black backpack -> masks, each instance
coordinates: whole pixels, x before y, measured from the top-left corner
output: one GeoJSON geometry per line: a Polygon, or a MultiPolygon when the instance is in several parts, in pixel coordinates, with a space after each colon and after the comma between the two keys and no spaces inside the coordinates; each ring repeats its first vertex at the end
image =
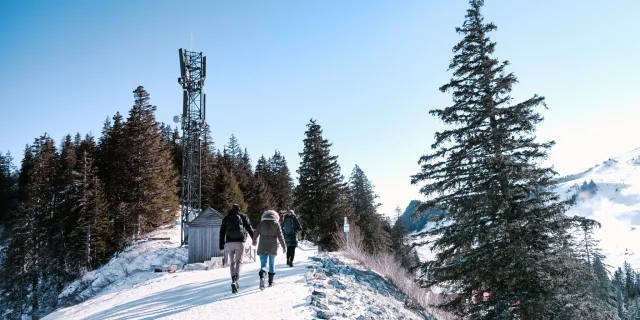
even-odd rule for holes
{"type": "Polygon", "coordinates": [[[296,232],[295,227],[295,223],[294,218],[287,217],[284,222],[284,234],[290,236],[295,235],[296,232]]]}
{"type": "Polygon", "coordinates": [[[245,231],[242,219],[240,215],[236,213],[237,214],[231,214],[227,217],[226,226],[226,234],[227,238],[232,239],[245,239],[245,231]]]}

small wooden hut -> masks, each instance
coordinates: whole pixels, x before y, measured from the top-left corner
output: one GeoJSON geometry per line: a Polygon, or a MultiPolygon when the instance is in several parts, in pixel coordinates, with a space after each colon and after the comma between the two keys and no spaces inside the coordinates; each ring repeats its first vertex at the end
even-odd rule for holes
{"type": "Polygon", "coordinates": [[[218,257],[223,255],[219,248],[219,241],[220,229],[224,215],[214,209],[209,208],[206,209],[192,221],[188,225],[188,263],[197,263],[209,260],[213,257],[218,257]]]}

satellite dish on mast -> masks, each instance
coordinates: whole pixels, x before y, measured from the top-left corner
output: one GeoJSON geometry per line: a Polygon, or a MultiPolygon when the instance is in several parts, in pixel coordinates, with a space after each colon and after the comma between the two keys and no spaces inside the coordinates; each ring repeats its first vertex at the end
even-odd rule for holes
{"type": "Polygon", "coordinates": [[[173,118],[173,120],[175,123],[179,123],[181,119],[181,117],[177,115],[176,114],[173,118]]]}

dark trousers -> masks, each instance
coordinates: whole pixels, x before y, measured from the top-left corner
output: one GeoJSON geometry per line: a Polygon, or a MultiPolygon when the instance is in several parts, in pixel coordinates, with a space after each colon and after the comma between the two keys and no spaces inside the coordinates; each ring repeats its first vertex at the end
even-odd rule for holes
{"type": "Polygon", "coordinates": [[[296,246],[287,246],[287,261],[291,261],[292,263],[293,259],[294,259],[296,246]]]}

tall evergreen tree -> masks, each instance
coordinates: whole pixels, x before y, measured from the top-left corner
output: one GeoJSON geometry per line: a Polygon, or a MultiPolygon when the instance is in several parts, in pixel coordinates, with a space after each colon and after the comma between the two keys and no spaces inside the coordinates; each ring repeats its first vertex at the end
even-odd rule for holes
{"type": "Polygon", "coordinates": [[[131,226],[129,221],[129,214],[125,206],[128,189],[127,184],[128,178],[125,173],[125,169],[126,157],[124,145],[125,138],[124,127],[124,119],[118,111],[113,117],[113,123],[108,119],[105,121],[98,147],[98,155],[97,162],[100,179],[103,183],[108,209],[113,227],[113,238],[118,249],[123,248],[127,243],[131,233],[131,226]]]}
{"type": "Polygon", "coordinates": [[[240,205],[241,211],[247,211],[247,205],[237,182],[233,174],[227,170],[226,166],[219,166],[213,187],[213,191],[211,199],[208,200],[209,205],[213,208],[224,214],[225,214],[231,209],[233,204],[236,203],[240,205]]]}
{"type": "Polygon", "coordinates": [[[247,198],[253,185],[253,172],[252,170],[249,156],[246,150],[243,152],[236,137],[232,134],[228,144],[223,150],[223,159],[222,163],[226,168],[226,169],[232,173],[244,197],[247,198]]]}
{"type": "Polygon", "coordinates": [[[219,172],[219,167],[220,165],[213,141],[211,138],[210,126],[205,124],[204,133],[206,142],[203,146],[201,157],[201,199],[202,207],[205,208],[214,204],[210,201],[215,197],[215,192],[214,188],[219,172]]]}
{"type": "Polygon", "coordinates": [[[270,180],[270,171],[267,159],[262,155],[261,155],[256,164],[254,175],[256,177],[261,177],[263,180],[268,181],[270,180]]]}
{"type": "Polygon", "coordinates": [[[85,270],[92,270],[107,260],[116,249],[115,245],[111,239],[113,232],[108,213],[106,199],[103,186],[98,174],[98,169],[96,165],[97,148],[92,136],[87,136],[81,143],[78,149],[79,158],[77,168],[77,173],[74,177],[72,200],[74,204],[72,211],[77,220],[76,227],[71,234],[74,266],[79,273],[85,270]]]}
{"type": "Polygon", "coordinates": [[[256,176],[253,181],[253,188],[251,189],[247,199],[247,212],[251,222],[254,227],[257,227],[261,219],[261,215],[264,211],[275,208],[276,201],[273,198],[272,193],[268,185],[261,176],[256,176]]]}
{"type": "Polygon", "coordinates": [[[82,142],[82,137],[80,133],[78,131],[74,137],[73,144],[73,145],[75,153],[77,154],[79,152],[77,152],[81,142],[82,142]]]}
{"type": "Polygon", "coordinates": [[[178,207],[178,200],[176,187],[178,175],[169,149],[164,147],[162,135],[154,114],[157,107],[149,103],[150,97],[147,91],[140,86],[133,91],[135,102],[123,127],[123,142],[124,154],[126,161],[123,169],[128,181],[125,205],[129,214],[127,221],[132,227],[124,236],[128,238],[137,236],[172,220],[178,207]]]}
{"type": "Polygon", "coordinates": [[[355,165],[349,180],[349,201],[354,214],[355,223],[361,232],[362,237],[365,250],[371,253],[380,253],[385,251],[391,247],[391,235],[384,230],[382,219],[376,211],[380,205],[376,200],[379,196],[373,192],[373,185],[359,166],[355,165]]]}
{"type": "Polygon", "coordinates": [[[594,238],[593,233],[594,229],[602,227],[599,223],[589,219],[582,219],[579,223],[579,232],[578,234],[576,252],[579,258],[591,268],[595,258],[599,258],[601,262],[605,259],[599,247],[599,240],[594,238]]]}
{"type": "Polygon", "coordinates": [[[276,150],[273,156],[269,158],[267,165],[268,173],[265,180],[268,184],[273,194],[273,198],[275,201],[275,210],[286,210],[290,209],[293,202],[293,181],[285,158],[280,152],[276,150]]]}
{"type": "Polygon", "coordinates": [[[73,263],[72,251],[70,245],[70,235],[77,227],[77,217],[73,215],[72,209],[73,205],[72,197],[73,189],[74,176],[77,163],[76,146],[70,135],[67,134],[61,144],[58,168],[57,183],[58,194],[56,204],[56,210],[53,220],[51,242],[56,244],[52,249],[52,257],[56,260],[48,261],[54,270],[53,274],[57,275],[56,285],[58,290],[62,290],[65,283],[78,275],[72,267],[73,263]]]}
{"type": "Polygon", "coordinates": [[[242,160],[243,152],[238,140],[235,136],[236,135],[232,134],[227,145],[224,147],[225,152],[231,160],[231,161],[234,165],[240,163],[242,160]]]}
{"type": "Polygon", "coordinates": [[[17,318],[28,310],[30,306],[37,305],[36,301],[29,301],[31,288],[34,282],[37,283],[37,271],[35,267],[36,251],[33,231],[36,229],[36,220],[32,210],[28,210],[27,202],[30,191],[30,176],[33,170],[34,162],[31,145],[26,145],[19,175],[19,205],[16,211],[15,219],[12,223],[13,227],[13,233],[8,245],[2,266],[3,280],[0,284],[3,297],[0,301],[3,310],[13,310],[12,318],[17,318]]]}
{"type": "Polygon", "coordinates": [[[322,137],[322,129],[312,118],[305,133],[304,146],[303,152],[299,154],[302,159],[298,171],[299,183],[295,191],[294,207],[300,215],[306,238],[317,243],[322,249],[330,251],[338,249],[338,243],[335,237],[341,230],[343,217],[351,218],[353,214],[349,205],[347,197],[348,191],[344,178],[340,173],[340,167],[337,161],[337,157],[330,154],[331,143],[322,137]]]}
{"type": "Polygon", "coordinates": [[[55,263],[49,263],[56,260],[55,254],[59,252],[56,247],[57,243],[52,241],[57,230],[56,226],[57,210],[59,191],[57,180],[58,174],[58,155],[53,140],[45,134],[36,140],[31,148],[26,150],[22,168],[29,175],[21,178],[22,197],[18,210],[15,231],[8,248],[4,268],[7,284],[4,291],[6,300],[12,305],[12,309],[22,312],[35,312],[48,311],[55,306],[55,300],[60,289],[56,282],[60,276],[55,263]]]}
{"type": "Polygon", "coordinates": [[[501,63],[492,57],[496,43],[489,40],[488,33],[497,28],[493,23],[485,23],[480,11],[483,0],[470,0],[471,7],[467,12],[464,24],[455,30],[464,37],[454,48],[455,55],[449,66],[454,75],[449,83],[439,89],[444,92],[451,91],[453,95],[453,106],[429,111],[453,128],[435,134],[434,153],[420,157],[421,172],[412,177],[412,184],[423,184],[420,190],[425,196],[431,198],[422,204],[417,212],[433,208],[445,208],[447,213],[438,218],[439,226],[422,234],[439,236],[432,246],[437,252],[435,260],[424,264],[433,276],[426,285],[440,285],[458,296],[439,307],[470,319],[522,318],[527,319],[549,319],[565,310],[568,298],[566,275],[574,272],[575,263],[565,263],[564,243],[571,225],[564,214],[569,203],[560,199],[553,189],[556,183],[554,169],[540,167],[539,162],[544,159],[553,142],[535,143],[535,127],[543,118],[533,109],[544,104],[544,98],[536,95],[520,103],[512,104],[509,94],[517,79],[512,73],[505,74],[506,61],[501,63]],[[477,290],[491,293],[490,299],[474,303],[470,299],[477,290]]]}
{"type": "MultiPolygon", "coordinates": [[[[0,151],[0,228],[5,228],[5,233],[8,234],[10,229],[10,221],[13,217],[12,213],[15,209],[17,202],[16,183],[14,175],[13,159],[10,152],[7,152],[4,156],[0,151]]],[[[0,230],[0,237],[2,233],[0,230]]],[[[0,241],[3,240],[1,236],[0,241]]]]}

